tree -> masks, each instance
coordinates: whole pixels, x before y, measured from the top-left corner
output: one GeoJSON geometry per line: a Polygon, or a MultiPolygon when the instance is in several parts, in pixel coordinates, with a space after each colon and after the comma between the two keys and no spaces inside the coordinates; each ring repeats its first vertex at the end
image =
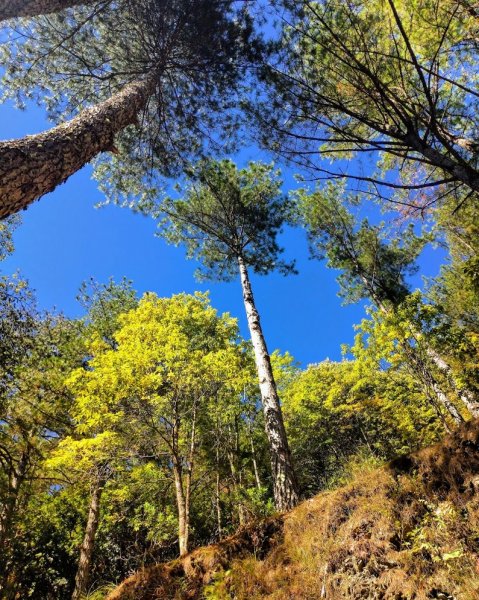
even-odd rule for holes
{"type": "Polygon", "coordinates": [[[96,439],[100,435],[121,437],[131,452],[147,457],[170,474],[175,489],[178,520],[178,535],[180,555],[187,554],[189,547],[191,499],[194,488],[195,474],[209,400],[226,389],[233,395],[238,394],[248,375],[243,373],[243,353],[237,342],[237,325],[228,315],[218,316],[204,295],[189,296],[181,294],[170,299],[160,299],[150,293],[140,300],[138,307],[120,317],[121,326],[115,334],[115,348],[98,339],[92,341],[89,369],[73,373],[69,383],[76,394],[78,422],[81,429],[96,439]]]}
{"type": "Polygon", "coordinates": [[[169,176],[182,168],[188,158],[198,155],[205,145],[214,147],[215,124],[229,105],[242,74],[243,62],[253,59],[257,46],[251,39],[252,32],[249,17],[236,11],[234,2],[198,0],[127,0],[115,3],[102,1],[80,3],[46,1],[25,4],[23,12],[18,2],[11,6],[11,16],[47,12],[78,4],[74,9],[20,23],[9,34],[8,43],[2,45],[2,58],[7,66],[3,79],[4,97],[14,97],[21,105],[27,97],[45,104],[50,118],[61,123],[49,131],[21,139],[0,143],[0,219],[16,212],[55,187],[100,153],[109,151],[116,156],[112,169],[115,177],[121,178],[135,167],[141,177],[148,178],[153,173],[169,176]]]}
{"type": "MultiPolygon", "coordinates": [[[[270,447],[275,505],[280,510],[287,510],[296,504],[299,498],[297,485],[269,355],[254,298],[248,270],[264,275],[276,269],[285,274],[293,271],[293,266],[279,259],[281,249],[277,242],[277,236],[281,229],[289,205],[281,193],[279,175],[270,164],[252,163],[246,168],[239,171],[231,161],[225,160],[219,162],[207,162],[200,165],[193,175],[193,180],[182,199],[166,199],[159,208],[165,216],[161,222],[162,233],[168,241],[186,246],[189,258],[196,257],[204,265],[201,273],[204,277],[228,280],[240,274],[245,308],[254,351],[265,418],[265,426],[270,447]]],[[[144,210],[153,210],[151,205],[143,205],[144,210]]]]}
{"type": "Polygon", "coordinates": [[[417,312],[417,319],[424,323],[423,331],[430,345],[441,356],[446,356],[454,377],[459,383],[459,388],[468,391],[472,404],[479,393],[478,362],[478,347],[477,343],[479,331],[479,294],[478,227],[478,209],[476,205],[469,204],[454,212],[449,204],[436,211],[436,228],[439,241],[448,251],[448,260],[441,268],[440,274],[432,281],[426,294],[427,305],[417,312]]]}
{"type": "MultiPolygon", "coordinates": [[[[360,223],[348,208],[358,204],[357,198],[344,194],[344,187],[330,183],[322,190],[317,189],[312,195],[302,189],[296,194],[299,218],[307,230],[312,255],[317,258],[327,258],[329,267],[342,270],[338,278],[342,295],[349,301],[357,301],[363,298],[369,298],[381,313],[394,321],[401,306],[405,305],[411,291],[406,277],[417,270],[415,262],[430,236],[417,236],[411,226],[389,241],[382,225],[374,227],[365,219],[360,223]]],[[[459,423],[463,420],[460,413],[444,392],[432,370],[429,361],[441,370],[451,372],[446,362],[428,345],[425,350],[425,356],[422,356],[419,345],[421,327],[414,324],[411,319],[408,330],[403,329],[400,344],[411,366],[424,385],[433,402],[437,401],[445,407],[455,421],[459,423]]],[[[466,390],[462,390],[456,386],[455,390],[474,416],[478,408],[466,390]]]]}
{"type": "Polygon", "coordinates": [[[86,311],[84,321],[87,337],[98,336],[112,348],[116,348],[115,333],[119,328],[121,315],[136,307],[138,303],[135,291],[132,287],[132,282],[124,278],[118,284],[111,277],[107,284],[102,284],[92,278],[87,282],[82,282],[77,299],[86,311]]]}
{"type": "MultiPolygon", "coordinates": [[[[75,578],[72,600],[80,600],[87,591],[91,573],[96,535],[100,520],[101,499],[106,485],[113,474],[115,468],[126,455],[124,440],[113,432],[97,430],[94,435],[90,428],[90,435],[79,435],[78,428],[72,430],[71,434],[63,439],[47,461],[47,465],[52,475],[64,483],[69,480],[72,486],[78,487],[87,484],[88,492],[88,506],[87,515],[75,578]]],[[[79,411],[74,408],[73,412],[74,416],[78,421],[79,411]]]]}
{"type": "Polygon", "coordinates": [[[279,7],[283,29],[276,55],[264,69],[263,76],[266,86],[259,95],[256,113],[264,133],[262,138],[267,147],[312,172],[314,178],[348,178],[364,191],[373,195],[394,200],[419,209],[425,208],[449,195],[459,203],[476,197],[479,190],[479,173],[477,166],[478,95],[473,82],[477,74],[477,46],[465,43],[477,26],[477,13],[470,3],[445,0],[426,2],[402,0],[343,2],[339,0],[301,1],[279,0],[279,7]],[[370,175],[340,160],[362,157],[364,166],[370,175]],[[333,160],[329,164],[323,158],[333,160]]]}
{"type": "Polygon", "coordinates": [[[365,454],[368,459],[388,460],[436,441],[442,432],[441,423],[430,404],[413,377],[403,370],[381,369],[363,356],[358,360],[337,362],[327,361],[311,365],[304,371],[297,370],[288,380],[283,389],[285,418],[290,432],[294,455],[300,470],[303,485],[311,495],[338,481],[352,459],[360,464],[365,454]]]}
{"type": "MultiPolygon", "coordinates": [[[[1,302],[2,357],[4,361],[0,370],[0,490],[1,507],[0,512],[0,588],[2,596],[8,599],[16,597],[17,592],[22,589],[22,581],[13,558],[18,543],[15,539],[22,510],[27,506],[32,493],[51,483],[53,479],[44,477],[43,465],[45,459],[70,428],[69,410],[72,399],[64,385],[65,373],[81,364],[82,350],[78,328],[64,318],[38,314],[32,296],[24,284],[13,282],[1,302]]],[[[6,284],[5,279],[1,284],[2,295],[6,284]]]]}
{"type": "MultiPolygon", "coordinates": [[[[87,431],[77,423],[80,413],[75,402],[70,411],[75,423],[51,454],[47,462],[50,470],[62,483],[68,478],[73,486],[87,483],[89,500],[86,522],[79,557],[72,599],[77,600],[86,592],[92,568],[96,534],[100,520],[101,497],[108,482],[120,462],[128,456],[127,443],[124,439],[102,428],[87,431]]],[[[117,285],[112,279],[106,284],[99,284],[92,279],[81,286],[79,298],[83,306],[88,312],[83,320],[82,329],[83,341],[95,336],[111,348],[115,346],[114,335],[119,326],[118,319],[121,314],[135,307],[137,302],[131,283],[125,280],[117,285]]],[[[83,350],[81,371],[85,368],[88,354],[88,343],[78,347],[83,350]]],[[[65,375],[66,380],[71,376],[70,372],[65,375]]]]}

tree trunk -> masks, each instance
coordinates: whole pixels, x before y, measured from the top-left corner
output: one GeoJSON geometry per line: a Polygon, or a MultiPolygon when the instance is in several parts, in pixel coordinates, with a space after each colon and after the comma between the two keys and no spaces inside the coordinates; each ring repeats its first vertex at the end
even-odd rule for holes
{"type": "Polygon", "coordinates": [[[0,598],[8,598],[8,564],[10,549],[10,545],[14,522],[14,518],[21,486],[24,481],[29,462],[29,454],[28,449],[22,452],[17,466],[13,466],[9,480],[6,500],[0,511],[0,598]]]}
{"type": "Polygon", "coordinates": [[[67,8],[79,5],[84,5],[91,4],[98,0],[0,0],[0,22],[9,19],[21,17],[30,17],[62,11],[67,8]]]}
{"type": "Polygon", "coordinates": [[[479,403],[472,392],[466,388],[459,388],[454,380],[451,368],[447,363],[436,351],[427,346],[426,351],[427,355],[438,368],[445,373],[452,386],[453,386],[458,396],[463,403],[474,418],[479,417],[479,403]]]}
{"type": "Polygon", "coordinates": [[[411,131],[403,136],[397,136],[405,142],[413,150],[423,155],[433,165],[440,168],[444,172],[448,174],[457,181],[463,183],[475,192],[479,192],[479,173],[476,168],[472,166],[465,161],[461,164],[449,156],[445,155],[425,141],[421,136],[418,131],[411,131]]]}
{"type": "Polygon", "coordinates": [[[114,136],[127,126],[136,122],[138,113],[144,108],[155,87],[157,80],[157,73],[150,73],[147,77],[129,84],[122,90],[98,105],[84,110],[76,117],[43,133],[27,136],[18,140],[0,141],[0,220],[25,208],[32,202],[53,189],[68,178],[101,152],[114,149],[114,136]]]}
{"type": "Polygon", "coordinates": [[[265,418],[265,427],[270,447],[275,505],[277,509],[281,511],[288,510],[295,506],[299,499],[298,486],[293,467],[280,405],[271,365],[269,355],[260,322],[259,314],[256,308],[247,269],[242,258],[238,256],[238,261],[242,287],[244,303],[255,356],[255,360],[259,379],[259,384],[265,418]]]}
{"type": "Polygon", "coordinates": [[[75,587],[72,596],[72,600],[79,600],[86,593],[90,575],[96,534],[99,523],[101,497],[107,478],[104,474],[99,473],[92,489],[88,516],[82,545],[80,551],[80,555],[78,567],[75,580],[75,587]]]}
{"type": "Polygon", "coordinates": [[[173,458],[173,464],[176,496],[178,516],[178,536],[180,557],[185,556],[188,552],[188,547],[189,527],[188,521],[189,517],[185,493],[183,487],[182,468],[178,458],[173,458]]]}
{"type": "Polygon", "coordinates": [[[218,539],[222,539],[222,519],[220,497],[220,484],[221,480],[220,473],[219,447],[216,443],[216,475],[215,498],[215,505],[216,511],[217,527],[218,539]]]}
{"type": "Polygon", "coordinates": [[[250,441],[252,456],[252,461],[254,470],[256,485],[258,490],[260,490],[262,486],[261,487],[261,483],[256,457],[256,453],[255,448],[252,431],[250,429],[250,441]]]}
{"type": "Polygon", "coordinates": [[[239,483],[238,474],[238,470],[235,463],[235,457],[233,452],[229,449],[227,453],[230,468],[231,478],[236,499],[236,504],[238,513],[238,517],[239,525],[242,526],[245,522],[245,513],[243,503],[240,495],[241,491],[239,483]]]}
{"type": "MultiPolygon", "coordinates": [[[[400,343],[407,357],[407,361],[412,371],[422,383],[426,394],[431,402],[431,392],[437,400],[444,408],[456,424],[460,425],[464,420],[458,409],[442,389],[431,370],[429,365],[419,356],[416,348],[411,345],[408,341],[404,340],[400,343]]],[[[426,345],[425,352],[426,356],[430,358],[439,369],[446,372],[449,380],[464,403],[464,394],[467,394],[467,390],[459,391],[451,375],[449,366],[446,363],[432,348],[426,345]]],[[[388,315],[391,311],[375,294],[367,279],[363,275],[363,281],[367,285],[367,289],[370,291],[371,297],[378,308],[383,314],[388,315]]],[[[417,338],[417,331],[412,327],[413,337],[417,338]]],[[[398,308],[392,301],[393,311],[398,308]]],[[[471,410],[466,402],[466,406],[471,410]]]]}
{"type": "Polygon", "coordinates": [[[444,408],[458,426],[465,421],[454,404],[442,390],[430,368],[418,353],[416,348],[410,345],[407,341],[403,340],[401,344],[405,352],[406,358],[413,373],[421,382],[426,394],[431,402],[431,393],[444,408]]]}

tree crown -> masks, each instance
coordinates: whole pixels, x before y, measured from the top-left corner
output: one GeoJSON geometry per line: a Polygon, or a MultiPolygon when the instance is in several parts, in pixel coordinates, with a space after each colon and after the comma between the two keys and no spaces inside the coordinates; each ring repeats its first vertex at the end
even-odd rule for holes
{"type": "Polygon", "coordinates": [[[239,170],[231,160],[201,162],[192,172],[191,180],[181,198],[166,198],[159,207],[161,235],[176,245],[185,244],[189,258],[195,258],[203,264],[197,273],[201,278],[228,280],[237,275],[239,258],[257,274],[266,274],[276,269],[285,274],[293,271],[294,265],[279,259],[282,250],[277,240],[289,211],[289,201],[282,193],[280,175],[273,165],[252,162],[245,168],[239,170]]]}

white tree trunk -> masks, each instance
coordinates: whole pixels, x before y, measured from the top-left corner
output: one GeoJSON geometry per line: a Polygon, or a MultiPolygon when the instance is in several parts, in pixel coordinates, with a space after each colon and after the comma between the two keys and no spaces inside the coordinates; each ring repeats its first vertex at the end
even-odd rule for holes
{"type": "Polygon", "coordinates": [[[238,256],[238,261],[244,301],[249,329],[254,350],[256,364],[259,380],[259,384],[265,418],[265,427],[270,447],[275,505],[278,510],[282,511],[291,509],[298,503],[299,497],[298,486],[293,467],[285,429],[278,395],[267,348],[260,322],[259,314],[256,308],[247,269],[242,258],[238,256]]]}
{"type": "Polygon", "coordinates": [[[426,350],[426,354],[437,367],[446,374],[452,386],[454,387],[457,394],[468,410],[474,418],[479,417],[479,403],[472,392],[468,389],[459,387],[454,380],[451,369],[445,360],[434,350],[429,347],[426,350]]]}

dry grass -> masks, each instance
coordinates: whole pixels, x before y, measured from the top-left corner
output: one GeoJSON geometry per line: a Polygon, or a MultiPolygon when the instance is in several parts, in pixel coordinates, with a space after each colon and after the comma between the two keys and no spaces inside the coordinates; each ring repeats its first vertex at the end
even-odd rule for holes
{"type": "Polygon", "coordinates": [[[283,515],[256,523],[252,523],[241,529],[235,534],[225,539],[221,543],[197,549],[190,553],[185,558],[176,560],[169,563],[156,565],[138,572],[126,580],[108,596],[106,600],[182,600],[203,598],[203,589],[213,581],[216,575],[225,571],[234,559],[252,556],[260,559],[270,552],[271,548],[278,543],[277,537],[281,535],[283,527],[283,515]]]}
{"type": "Polygon", "coordinates": [[[348,485],[306,501],[289,514],[248,528],[217,545],[197,550],[183,560],[154,568],[135,575],[109,596],[109,600],[197,599],[226,600],[253,600],[267,598],[271,600],[355,599],[376,600],[479,600],[479,423],[471,423],[440,444],[396,461],[383,468],[366,471],[348,485]]]}

